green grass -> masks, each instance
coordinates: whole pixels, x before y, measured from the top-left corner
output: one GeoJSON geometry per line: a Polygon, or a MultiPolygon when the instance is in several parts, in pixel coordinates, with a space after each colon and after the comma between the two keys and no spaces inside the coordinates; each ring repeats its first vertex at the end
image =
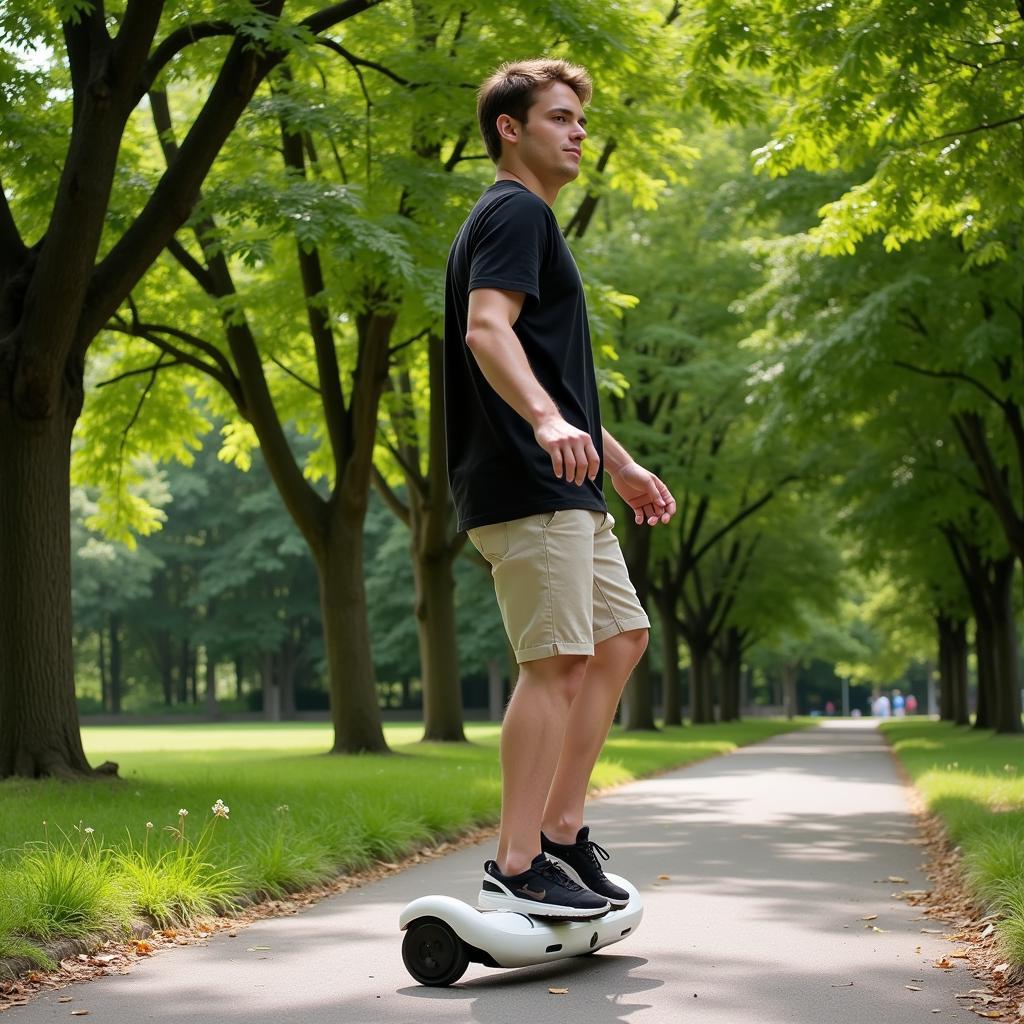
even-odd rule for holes
{"type": "MultiPolygon", "coordinates": [[[[276,897],[342,873],[399,858],[421,847],[497,821],[500,803],[499,725],[468,725],[469,744],[424,744],[418,722],[387,726],[391,755],[329,756],[330,727],[319,723],[245,724],[85,727],[82,737],[92,763],[113,760],[120,765],[120,778],[77,784],[47,780],[5,780],[0,787],[0,956],[29,955],[45,965],[40,940],[124,930],[133,915],[146,914],[162,926],[191,921],[243,898],[276,897]],[[220,798],[230,807],[229,821],[213,817],[212,806],[220,798]]],[[[667,729],[649,735],[612,731],[591,781],[592,788],[604,788],[717,754],[810,723],[755,720],[743,723],[667,729]]]]}
{"type": "Polygon", "coordinates": [[[882,728],[929,806],[943,820],[952,841],[960,847],[969,886],[980,903],[989,911],[1005,915],[998,928],[1002,949],[1008,962],[1024,966],[1024,736],[1001,736],[938,722],[902,720],[883,723],[882,728]]]}

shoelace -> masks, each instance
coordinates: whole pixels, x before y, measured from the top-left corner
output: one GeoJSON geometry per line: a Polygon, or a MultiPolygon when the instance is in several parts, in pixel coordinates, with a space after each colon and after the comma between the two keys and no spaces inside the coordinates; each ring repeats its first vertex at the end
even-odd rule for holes
{"type": "Polygon", "coordinates": [[[578,844],[584,848],[594,869],[603,877],[604,873],[597,859],[597,853],[605,860],[610,860],[610,855],[606,850],[593,840],[587,840],[584,844],[578,844]]]}
{"type": "Polygon", "coordinates": [[[571,892],[582,891],[583,887],[576,882],[567,875],[560,866],[549,860],[546,860],[542,867],[535,869],[536,873],[549,880],[561,885],[571,892]]]}

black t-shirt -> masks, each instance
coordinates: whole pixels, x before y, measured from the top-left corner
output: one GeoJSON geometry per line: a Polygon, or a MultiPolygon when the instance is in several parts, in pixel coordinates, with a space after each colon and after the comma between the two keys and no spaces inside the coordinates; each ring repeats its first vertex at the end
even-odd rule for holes
{"type": "Polygon", "coordinates": [[[601,419],[584,294],[580,275],[552,211],[544,201],[518,182],[501,180],[485,190],[455,238],[447,264],[444,342],[445,417],[449,480],[462,530],[560,509],[607,510],[602,490],[603,470],[579,486],[554,476],[549,454],[537,443],[531,425],[498,395],[487,382],[466,342],[469,292],[484,287],[525,293],[526,299],[514,328],[534,375],[568,422],[589,433],[603,462],[601,419]]]}

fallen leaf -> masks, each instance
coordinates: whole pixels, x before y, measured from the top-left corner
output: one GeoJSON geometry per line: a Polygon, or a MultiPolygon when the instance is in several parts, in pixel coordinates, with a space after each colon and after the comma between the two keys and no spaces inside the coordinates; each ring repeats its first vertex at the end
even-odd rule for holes
{"type": "Polygon", "coordinates": [[[61,997],[57,999],[59,1003],[67,1003],[73,1001],[73,997],[61,997]]]}
{"type": "Polygon", "coordinates": [[[872,914],[861,917],[861,920],[866,921],[872,921],[878,918],[878,914],[872,914]]]}
{"type": "Polygon", "coordinates": [[[88,1015],[91,1011],[79,1009],[70,1011],[70,1015],[79,1016],[88,1015]]]}
{"type": "Polygon", "coordinates": [[[268,951],[272,948],[268,946],[256,946],[252,947],[248,947],[246,951],[268,951]]]}
{"type": "Polygon", "coordinates": [[[168,928],[161,931],[160,934],[164,937],[170,939],[175,939],[177,936],[177,931],[174,929],[168,928]]]}
{"type": "Polygon", "coordinates": [[[137,953],[144,955],[152,952],[155,947],[146,940],[136,940],[134,944],[137,953]]]}
{"type": "Polygon", "coordinates": [[[865,925],[865,928],[877,933],[884,933],[886,930],[880,928],[874,925],[865,925]]]}
{"type": "Polygon", "coordinates": [[[947,954],[953,958],[965,958],[969,955],[967,949],[959,949],[947,954]]]}
{"type": "Polygon", "coordinates": [[[904,985],[905,988],[911,991],[923,991],[919,986],[909,985],[904,985]]]}
{"type": "Polygon", "coordinates": [[[986,927],[981,934],[981,938],[986,938],[990,935],[995,931],[995,924],[989,923],[986,927]]]}
{"type": "Polygon", "coordinates": [[[931,1009],[931,1011],[930,1012],[934,1014],[941,1013],[942,1011],[941,1009],[935,1008],[936,1009],[931,1009]]]}
{"type": "Polygon", "coordinates": [[[973,1009],[975,1014],[981,1017],[995,1019],[1004,1017],[1003,1011],[999,1010],[981,1010],[973,1009]]]}
{"type": "Polygon", "coordinates": [[[561,988],[549,987],[549,994],[563,995],[568,994],[568,988],[561,988]]]}
{"type": "Polygon", "coordinates": [[[899,876],[889,875],[886,880],[891,883],[900,884],[906,884],[907,879],[899,876]]]}
{"type": "Polygon", "coordinates": [[[660,874],[658,877],[659,880],[670,880],[670,876],[669,876],[665,874],[660,874]]]}
{"type": "Polygon", "coordinates": [[[944,930],[940,929],[923,928],[919,930],[921,933],[942,935],[945,934],[944,930]]]}
{"type": "Polygon", "coordinates": [[[953,969],[955,965],[946,957],[942,957],[932,965],[936,968],[943,969],[953,969]]]}
{"type": "Polygon", "coordinates": [[[1002,974],[1006,972],[1009,968],[1009,963],[1003,963],[992,968],[994,974],[1002,974]]]}

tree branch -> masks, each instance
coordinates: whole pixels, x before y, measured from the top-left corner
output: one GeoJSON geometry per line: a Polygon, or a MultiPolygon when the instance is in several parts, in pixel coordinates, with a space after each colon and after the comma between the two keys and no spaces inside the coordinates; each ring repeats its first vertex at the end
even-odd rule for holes
{"type": "Polygon", "coordinates": [[[1004,409],[1004,403],[987,385],[973,377],[960,371],[935,371],[916,366],[901,360],[893,360],[893,365],[923,376],[940,379],[959,380],[973,386],[996,404],[1000,409],[1004,409]]]}
{"type": "Polygon", "coordinates": [[[151,53],[142,70],[137,91],[138,95],[136,102],[151,89],[158,76],[174,57],[188,47],[204,39],[215,37],[234,36],[236,29],[231,23],[222,21],[209,21],[192,23],[179,27],[168,35],[151,53]]]}
{"type": "Polygon", "coordinates": [[[167,250],[172,256],[193,278],[208,295],[215,296],[216,292],[215,285],[209,272],[199,261],[194,258],[176,238],[172,236],[167,246],[167,250]]]}
{"type": "Polygon", "coordinates": [[[296,373],[274,356],[270,356],[270,361],[277,366],[289,376],[305,387],[317,394],[322,395],[321,389],[296,373]]]}
{"type": "Polygon", "coordinates": [[[1024,122],[1024,113],[1006,119],[988,124],[977,125],[973,127],[940,135],[917,143],[919,147],[943,141],[954,139],[984,131],[993,130],[1011,124],[1024,122]]]}
{"type": "Polygon", "coordinates": [[[167,368],[178,365],[183,365],[182,360],[177,360],[167,363],[163,363],[163,352],[156,362],[148,366],[124,372],[114,377],[97,383],[96,387],[101,388],[131,377],[156,371],[162,368],[167,368]]]}
{"type": "MultiPolygon", "coordinates": [[[[349,453],[351,438],[332,328],[328,311],[323,306],[326,289],[319,252],[316,246],[306,249],[295,235],[296,252],[310,333],[314,347],[321,400],[333,456],[339,475],[349,453]]],[[[279,118],[284,166],[297,177],[306,180],[305,154],[301,135],[290,131],[284,119],[279,118]]],[[[286,65],[283,69],[286,79],[291,77],[286,65]]]]}
{"type": "Polygon", "coordinates": [[[373,482],[379,494],[389,508],[407,527],[411,527],[411,515],[409,507],[402,501],[390,486],[374,464],[372,471],[373,482]]]}
{"type": "Polygon", "coordinates": [[[28,253],[28,249],[23,240],[13,216],[1,178],[0,179],[0,289],[6,283],[6,279],[22,264],[28,253]]]}
{"type": "MultiPolygon", "coordinates": [[[[263,78],[286,57],[286,51],[261,52],[253,48],[249,39],[235,38],[206,100],[173,160],[136,218],[95,269],[78,328],[77,349],[83,355],[91,341],[164,248],[177,229],[185,222],[197,199],[200,188],[221,149],[263,78]]],[[[307,17],[301,24],[317,33],[372,7],[384,0],[344,0],[307,17]]],[[[272,14],[279,13],[284,0],[266,0],[264,10],[272,14]]]]}
{"type": "Polygon", "coordinates": [[[348,50],[336,41],[328,37],[321,37],[316,40],[318,44],[326,47],[341,56],[355,69],[365,67],[374,70],[405,88],[413,85],[410,81],[397,74],[378,62],[359,57],[348,50]]]}

